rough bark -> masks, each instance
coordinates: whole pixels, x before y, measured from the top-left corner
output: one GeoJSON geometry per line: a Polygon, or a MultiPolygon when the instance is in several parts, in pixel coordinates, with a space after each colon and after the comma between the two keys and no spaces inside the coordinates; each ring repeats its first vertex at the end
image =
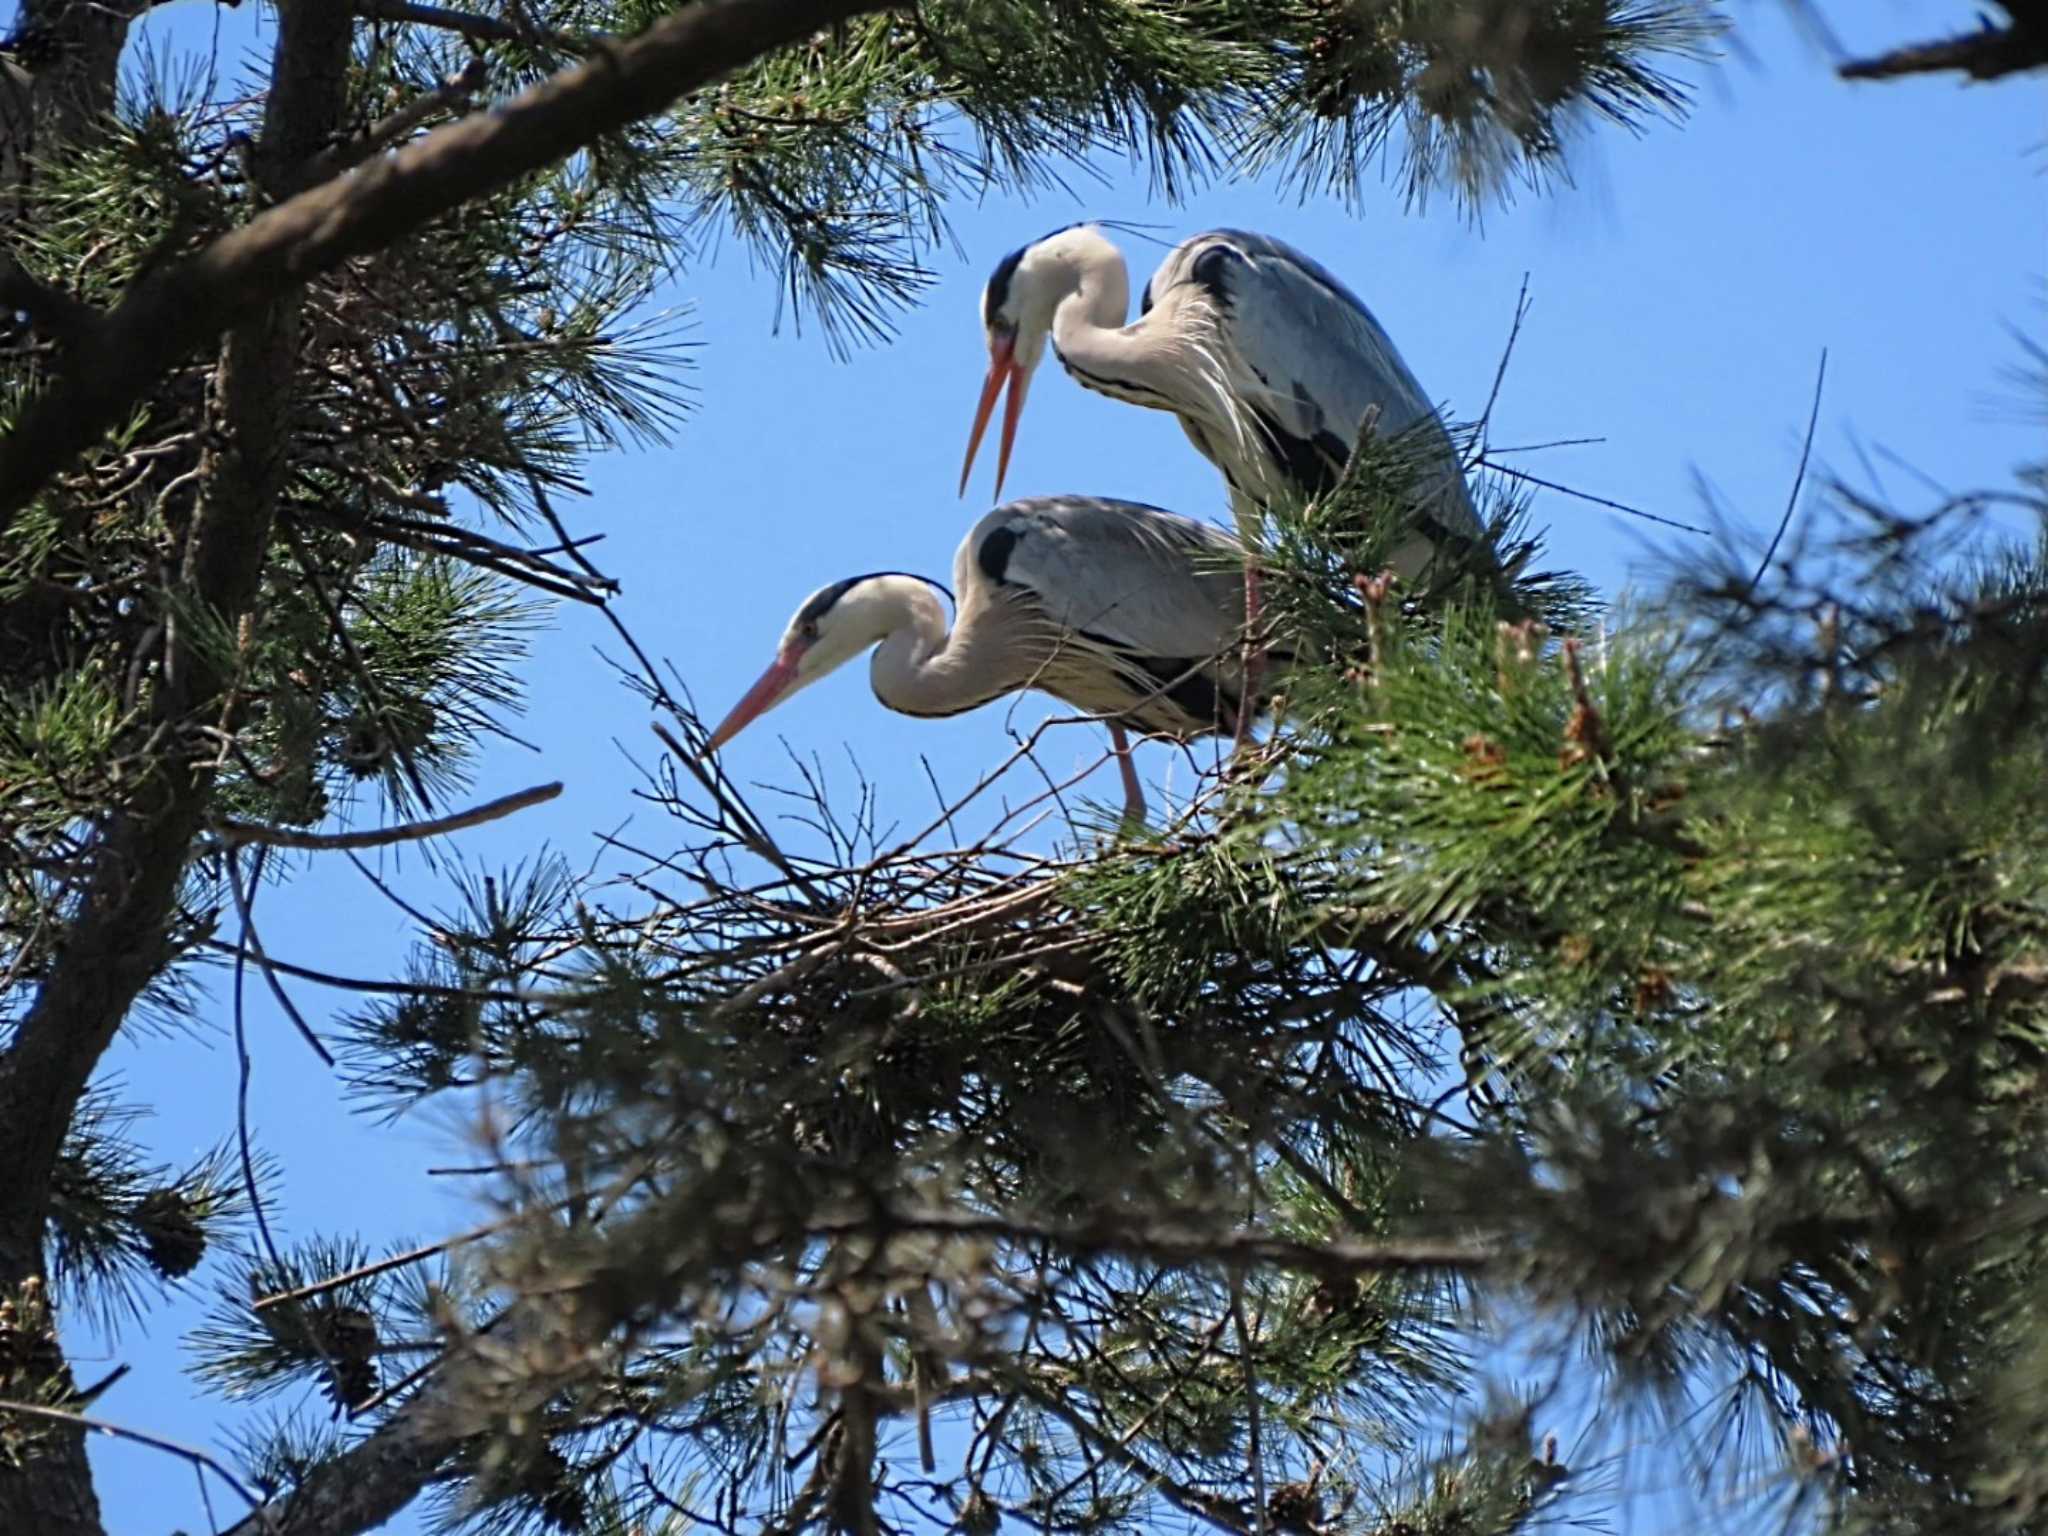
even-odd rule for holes
{"type": "Polygon", "coordinates": [[[598,44],[592,57],[512,99],[424,136],[396,153],[293,197],[186,259],[150,274],[68,351],[63,379],[33,404],[0,443],[0,526],[9,521],[49,478],[102,436],[163,372],[238,321],[322,270],[384,247],[449,210],[555,162],[774,49],[856,14],[886,8],[887,0],[703,0],[651,26],[628,42],[598,44]]]}
{"type": "MultiPolygon", "coordinates": [[[[134,1001],[169,959],[169,925],[195,838],[205,819],[215,778],[207,755],[189,750],[186,724],[216,716],[231,679],[218,675],[197,647],[174,633],[153,711],[165,745],[126,803],[113,811],[93,845],[90,877],[67,926],[60,954],[0,1062],[0,1247],[0,1295],[43,1273],[50,1176],[80,1096],[134,1001]]],[[[212,445],[202,466],[202,490],[178,578],[182,611],[210,610],[231,624],[248,610],[261,582],[273,513],[288,454],[288,417],[299,330],[298,299],[289,294],[273,299],[226,336],[214,382],[212,445]]],[[[324,147],[342,119],[352,18],[327,0],[287,0],[282,10],[256,167],[265,180],[280,178],[324,147]]],[[[19,1467],[0,1466],[0,1531],[36,1531],[42,1536],[98,1536],[101,1524],[80,1433],[58,1431],[19,1467]]]]}
{"type": "MultiPolygon", "coordinates": [[[[130,20],[142,7],[141,0],[22,0],[0,66],[0,236],[16,217],[36,157],[53,155],[88,134],[113,102],[118,64],[130,20]]],[[[34,1474],[21,1473],[0,1460],[0,1531],[99,1531],[100,1515],[79,1436],[59,1433],[43,1437],[37,1447],[43,1454],[34,1474]]],[[[24,1280],[41,1281],[49,1168],[20,1167],[0,1152],[0,1296],[15,1296],[24,1280]]],[[[0,1126],[13,1109],[4,1089],[6,1068],[0,1063],[0,1126]]],[[[60,1359],[56,1368],[61,1385],[70,1385],[60,1359]]]]}

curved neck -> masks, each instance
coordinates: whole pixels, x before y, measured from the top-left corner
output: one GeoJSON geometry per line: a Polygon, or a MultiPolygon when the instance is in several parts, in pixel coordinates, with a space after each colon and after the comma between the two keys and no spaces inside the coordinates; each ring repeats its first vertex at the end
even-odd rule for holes
{"type": "Polygon", "coordinates": [[[1128,270],[1120,252],[1106,241],[1092,240],[1062,254],[1070,286],[1055,307],[1051,324],[1055,342],[1066,352],[1069,334],[1080,340],[1086,333],[1104,330],[1119,333],[1125,325],[1129,302],[1128,270]]]}
{"type": "Polygon", "coordinates": [[[1129,298],[1127,269],[1120,253],[1106,242],[1071,254],[1072,287],[1054,308],[1051,327],[1053,342],[1066,367],[1084,386],[1112,391],[1145,404],[1166,405],[1167,399],[1143,399],[1146,395],[1167,396],[1171,370],[1162,377],[1159,338],[1147,335],[1144,326],[1125,327],[1129,298]]]}
{"type": "Polygon", "coordinates": [[[926,588],[913,592],[891,593],[887,607],[893,620],[871,659],[871,685],[876,696],[887,708],[911,715],[933,716],[957,713],[982,703],[1015,685],[1004,666],[1000,649],[989,643],[994,637],[986,627],[947,629],[940,605],[926,588]]]}

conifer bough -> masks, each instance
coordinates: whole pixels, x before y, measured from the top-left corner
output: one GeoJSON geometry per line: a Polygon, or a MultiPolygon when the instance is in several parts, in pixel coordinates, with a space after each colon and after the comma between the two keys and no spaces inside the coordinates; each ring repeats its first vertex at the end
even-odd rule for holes
{"type": "MultiPolygon", "coordinates": [[[[471,199],[561,159],[612,131],[648,116],[743,64],[833,23],[885,7],[885,0],[701,0],[625,42],[597,44],[586,61],[543,81],[494,110],[471,114],[350,175],[302,192],[137,285],[112,311],[89,322],[68,311],[65,324],[75,337],[61,382],[35,402],[0,443],[0,525],[7,525],[52,475],[99,439],[169,367],[294,285],[355,255],[370,253],[471,199]]],[[[34,296],[15,289],[7,297],[31,311],[34,296]]]]}

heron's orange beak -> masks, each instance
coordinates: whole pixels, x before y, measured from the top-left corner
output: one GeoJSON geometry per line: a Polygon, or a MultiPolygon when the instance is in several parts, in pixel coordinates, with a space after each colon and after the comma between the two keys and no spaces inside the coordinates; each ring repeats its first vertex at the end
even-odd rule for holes
{"type": "Polygon", "coordinates": [[[1002,488],[1029,382],[1029,374],[1014,361],[1015,335],[997,331],[990,334],[991,363],[976,411],[960,479],[960,494],[964,496],[972,465],[997,399],[1007,379],[1009,386],[1000,441],[995,500],[1000,501],[1002,488]]]}
{"type": "Polygon", "coordinates": [[[797,656],[793,653],[778,658],[761,676],[711,734],[704,750],[707,756],[715,753],[754,720],[774,706],[796,680],[797,656]]]}

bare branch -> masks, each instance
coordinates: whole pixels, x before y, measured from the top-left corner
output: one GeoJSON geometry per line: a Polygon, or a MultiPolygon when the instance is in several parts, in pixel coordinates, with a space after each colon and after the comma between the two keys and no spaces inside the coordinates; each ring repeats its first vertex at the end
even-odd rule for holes
{"type": "Polygon", "coordinates": [[[1793,519],[1806,475],[1815,434],[1826,374],[1827,352],[1825,347],[1821,353],[1811,407],[1795,477],[1779,524],[1750,582],[1752,591],[1762,581],[1793,519]]]}
{"type": "Polygon", "coordinates": [[[1846,62],[1837,69],[1843,79],[1883,79],[1957,70],[1976,80],[1988,81],[2048,65],[2048,6],[2041,0],[1998,0],[2013,24],[2000,28],[1984,17],[1978,30],[1930,42],[1902,47],[1876,56],[1846,62]]]}
{"type": "Polygon", "coordinates": [[[253,1512],[250,1518],[255,1524],[245,1528],[275,1533],[278,1529],[267,1507],[254,1492],[215,1458],[203,1451],[166,1438],[93,1417],[42,1405],[11,1401],[0,1401],[0,1414],[18,1414],[130,1441],[182,1459],[204,1472],[210,1471],[235,1492],[253,1512]]]}
{"type": "Polygon", "coordinates": [[[462,812],[392,827],[337,833],[315,833],[236,820],[217,822],[215,832],[220,842],[229,847],[249,843],[304,850],[332,850],[372,848],[417,841],[489,823],[558,797],[563,791],[564,785],[558,781],[536,786],[485,803],[462,812]]]}
{"type": "Polygon", "coordinates": [[[567,53],[583,55],[608,38],[600,35],[576,35],[547,29],[523,27],[505,19],[402,0],[356,0],[354,10],[365,19],[399,21],[438,28],[480,41],[536,43],[567,53]]]}
{"type": "Polygon", "coordinates": [[[1205,1231],[1171,1221],[1146,1222],[1125,1217],[1090,1222],[1048,1223],[954,1210],[885,1210],[842,1222],[820,1222],[812,1229],[820,1236],[891,1232],[1048,1242],[1071,1253],[1110,1253],[1168,1264],[1268,1264],[1343,1280],[1374,1273],[1449,1270],[1474,1272],[1495,1266],[1501,1256],[1478,1244],[1421,1240],[1374,1243],[1304,1241],[1239,1228],[1205,1231]]]}
{"type": "Polygon", "coordinates": [[[488,67],[481,57],[471,59],[462,70],[448,74],[437,88],[415,99],[370,126],[360,137],[336,146],[309,162],[304,171],[292,180],[295,189],[315,186],[357,165],[392,144],[435,115],[464,104],[488,82],[488,67]]]}
{"type": "Polygon", "coordinates": [[[228,881],[241,923],[241,937],[235,951],[238,970],[249,959],[253,959],[261,970],[274,997],[302,1037],[330,1071],[335,1065],[334,1058],[305,1019],[282,986],[254,928],[250,899],[244,888],[239,870],[232,855],[227,862],[228,881]]]}

